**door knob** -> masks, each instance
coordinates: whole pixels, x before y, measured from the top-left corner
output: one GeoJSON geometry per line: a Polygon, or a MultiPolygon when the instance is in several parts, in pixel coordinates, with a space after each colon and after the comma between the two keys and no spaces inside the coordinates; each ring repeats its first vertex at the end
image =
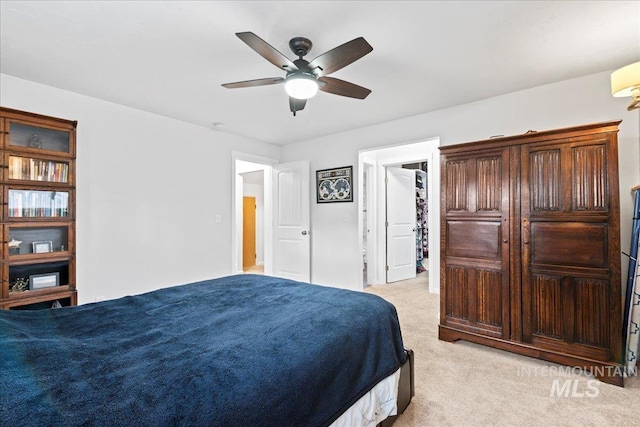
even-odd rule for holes
{"type": "Polygon", "coordinates": [[[307,235],[309,233],[305,230],[304,230],[300,233],[303,235],[307,235]]]}

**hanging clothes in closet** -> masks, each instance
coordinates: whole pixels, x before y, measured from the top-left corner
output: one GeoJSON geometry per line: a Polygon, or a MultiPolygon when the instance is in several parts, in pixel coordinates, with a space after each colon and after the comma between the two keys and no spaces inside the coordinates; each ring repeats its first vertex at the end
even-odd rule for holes
{"type": "Polygon", "coordinates": [[[428,215],[427,192],[427,173],[421,170],[416,170],[416,244],[416,258],[417,272],[419,273],[425,271],[422,261],[425,257],[428,257],[428,215]]]}

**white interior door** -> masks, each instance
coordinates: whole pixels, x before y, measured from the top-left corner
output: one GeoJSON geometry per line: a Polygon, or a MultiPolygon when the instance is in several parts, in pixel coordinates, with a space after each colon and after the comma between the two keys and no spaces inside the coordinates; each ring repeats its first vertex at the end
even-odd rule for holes
{"type": "Polygon", "coordinates": [[[273,169],[273,226],[273,275],[304,282],[310,282],[310,198],[309,165],[308,160],[275,165],[273,169]]]}
{"type": "Polygon", "coordinates": [[[388,167],[386,175],[387,251],[387,283],[416,277],[416,205],[415,172],[410,169],[395,168],[388,167]]]}

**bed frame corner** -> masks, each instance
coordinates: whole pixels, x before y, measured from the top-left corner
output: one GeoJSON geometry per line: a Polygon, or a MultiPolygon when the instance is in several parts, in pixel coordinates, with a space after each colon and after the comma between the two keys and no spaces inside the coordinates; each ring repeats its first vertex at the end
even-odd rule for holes
{"type": "Polygon", "coordinates": [[[391,416],[381,422],[377,427],[391,427],[400,414],[404,412],[410,403],[412,398],[415,394],[414,371],[414,351],[411,349],[405,349],[406,359],[405,363],[401,367],[400,378],[398,388],[398,400],[397,407],[398,415],[391,416]]]}

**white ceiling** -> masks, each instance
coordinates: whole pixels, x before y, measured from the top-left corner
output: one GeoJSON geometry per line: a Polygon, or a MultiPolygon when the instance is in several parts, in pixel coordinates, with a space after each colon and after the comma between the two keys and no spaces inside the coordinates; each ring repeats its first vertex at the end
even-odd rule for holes
{"type": "Polygon", "coordinates": [[[212,128],[212,123],[222,123],[226,132],[282,145],[427,112],[527,88],[609,70],[640,60],[640,1],[320,1],[256,1],[100,1],[0,1],[0,72],[14,76],[212,128]],[[285,75],[234,36],[243,31],[252,31],[288,57],[295,59],[287,44],[292,37],[303,36],[314,42],[308,60],[361,35],[374,47],[370,54],[331,75],[373,90],[364,101],[319,92],[295,118],[291,115],[283,85],[236,89],[222,88],[221,83],[285,75]]]}

